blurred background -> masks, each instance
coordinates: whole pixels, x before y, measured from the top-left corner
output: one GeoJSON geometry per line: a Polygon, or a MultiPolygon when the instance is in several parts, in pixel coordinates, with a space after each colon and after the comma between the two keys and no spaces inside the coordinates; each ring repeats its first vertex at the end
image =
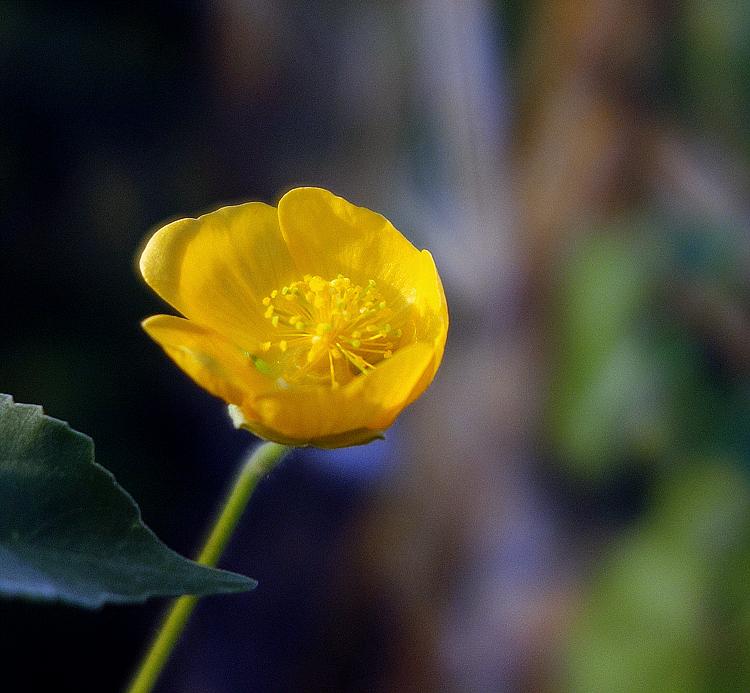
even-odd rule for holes
{"type": "MultiPolygon", "coordinates": [[[[406,412],[384,441],[353,450],[297,452],[262,484],[222,565],[260,579],[254,593],[203,600],[157,689],[163,693],[308,692],[701,692],[750,690],[750,5],[730,0],[669,2],[655,0],[415,1],[177,1],[129,5],[7,1],[0,4],[0,388],[93,436],[98,458],[138,500],[147,523],[174,549],[191,556],[233,472],[253,440],[229,424],[224,405],[194,386],[141,331],[140,319],[167,310],[135,273],[135,258],[144,236],[167,220],[246,200],[276,201],[291,186],[317,184],[388,216],[417,246],[431,248],[444,279],[452,320],[445,362],[429,393],[406,412]]],[[[167,602],[86,611],[0,601],[0,655],[4,691],[118,691],[131,673],[167,602]]]]}

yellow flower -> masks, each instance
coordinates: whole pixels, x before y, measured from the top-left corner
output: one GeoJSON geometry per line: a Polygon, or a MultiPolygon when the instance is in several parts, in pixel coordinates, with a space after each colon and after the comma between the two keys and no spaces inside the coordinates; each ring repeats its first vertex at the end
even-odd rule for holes
{"type": "Polygon", "coordinates": [[[441,362],[448,325],[447,303],[431,253],[417,250],[384,217],[318,188],[297,188],[284,195],[276,208],[257,202],[222,208],[198,218],[175,221],[158,230],[148,243],[139,262],[145,282],[188,319],[163,314],[144,320],[143,328],[189,376],[208,391],[228,402],[235,422],[264,438],[286,444],[334,447],[365,443],[377,437],[429,386],[441,362]]]}

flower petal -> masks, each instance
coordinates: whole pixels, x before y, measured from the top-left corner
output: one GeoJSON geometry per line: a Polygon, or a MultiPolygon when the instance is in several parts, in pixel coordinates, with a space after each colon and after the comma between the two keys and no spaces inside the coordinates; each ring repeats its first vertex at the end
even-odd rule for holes
{"type": "Polygon", "coordinates": [[[425,341],[441,337],[444,344],[448,325],[448,319],[447,304],[443,287],[432,256],[428,250],[421,250],[419,262],[415,263],[412,276],[413,296],[410,300],[414,313],[413,317],[416,326],[415,335],[415,341],[425,341]]]}
{"type": "MultiPolygon", "coordinates": [[[[301,390],[291,389],[268,392],[252,399],[252,410],[246,406],[241,407],[247,419],[255,419],[260,422],[260,426],[249,423],[248,427],[256,433],[280,442],[293,442],[299,445],[311,444],[320,446],[340,436],[355,433],[362,439],[361,431],[371,431],[370,439],[390,425],[401,410],[418,396],[432,379],[432,373],[424,385],[424,375],[432,366],[434,350],[430,344],[414,344],[398,351],[391,359],[381,362],[375,370],[354,380],[342,388],[334,389],[324,386],[301,390]]],[[[336,444],[352,444],[340,441],[336,444]]]]}
{"type": "Polygon", "coordinates": [[[368,418],[367,427],[381,430],[390,426],[401,411],[421,395],[432,381],[436,370],[435,363],[436,354],[434,345],[427,343],[416,343],[398,350],[390,359],[381,362],[375,370],[368,374],[366,378],[357,378],[344,389],[348,389],[347,396],[352,401],[363,400],[368,403],[372,410],[372,415],[368,418]]]}
{"type": "Polygon", "coordinates": [[[148,243],[141,257],[140,266],[144,279],[157,293],[187,317],[228,337],[234,342],[252,350],[257,348],[255,343],[266,338],[270,325],[262,316],[262,298],[273,289],[287,284],[298,275],[280,231],[276,209],[258,201],[241,205],[223,208],[195,219],[184,219],[168,224],[155,233],[148,243]]]}
{"type": "Polygon", "coordinates": [[[183,371],[202,387],[227,402],[238,404],[248,401],[248,392],[261,392],[271,387],[270,381],[259,373],[241,350],[217,333],[186,319],[167,315],[155,315],[143,321],[143,328],[165,351],[183,371]]]}
{"type": "Polygon", "coordinates": [[[310,187],[293,189],[281,198],[278,209],[281,231],[294,260],[301,272],[333,278],[340,272],[363,285],[370,278],[382,280],[388,285],[399,289],[412,285],[411,276],[415,263],[419,263],[420,253],[386,218],[368,209],[356,206],[324,189],[310,187]]]}

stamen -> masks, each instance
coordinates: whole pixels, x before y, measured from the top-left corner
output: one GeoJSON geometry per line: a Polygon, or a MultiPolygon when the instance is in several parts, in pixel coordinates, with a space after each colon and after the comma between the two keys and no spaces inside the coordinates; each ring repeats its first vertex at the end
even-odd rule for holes
{"type": "Polygon", "coordinates": [[[393,329],[393,323],[402,319],[404,304],[395,312],[378,288],[376,280],[370,278],[363,287],[340,273],[330,281],[318,275],[306,274],[302,279],[270,292],[262,301],[264,317],[269,320],[275,331],[273,339],[260,343],[260,351],[264,354],[261,370],[258,357],[251,355],[255,367],[287,386],[327,382],[332,389],[374,369],[380,361],[392,357],[402,333],[400,328],[393,329]]]}

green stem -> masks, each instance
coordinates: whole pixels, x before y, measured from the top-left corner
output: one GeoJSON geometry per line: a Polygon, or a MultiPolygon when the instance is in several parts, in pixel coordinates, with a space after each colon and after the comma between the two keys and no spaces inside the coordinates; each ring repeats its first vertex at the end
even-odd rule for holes
{"type": "MultiPolygon", "coordinates": [[[[200,554],[197,559],[198,563],[212,567],[216,565],[226,546],[248,502],[260,480],[278,464],[290,447],[268,442],[255,449],[251,456],[242,466],[200,554]]],[[[129,687],[126,693],[149,693],[152,689],[179,639],[198,600],[196,596],[182,596],[173,603],[129,687]]]]}

